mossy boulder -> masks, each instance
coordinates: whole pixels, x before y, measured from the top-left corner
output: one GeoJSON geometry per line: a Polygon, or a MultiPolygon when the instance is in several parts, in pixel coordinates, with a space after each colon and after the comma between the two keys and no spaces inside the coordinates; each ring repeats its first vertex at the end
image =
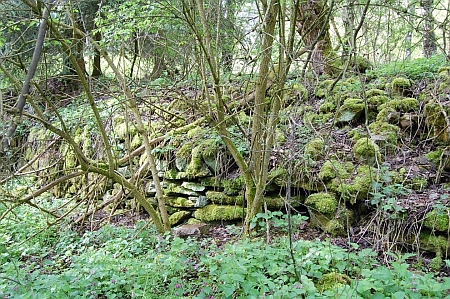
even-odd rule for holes
{"type": "Polygon", "coordinates": [[[435,167],[440,167],[444,170],[450,170],[450,148],[446,147],[447,148],[441,148],[430,152],[425,155],[426,159],[433,163],[435,167]]]}
{"type": "Polygon", "coordinates": [[[450,79],[450,66],[443,66],[438,70],[438,74],[439,78],[443,79],[444,80],[449,81],[450,79]]]}
{"type": "Polygon", "coordinates": [[[409,79],[402,77],[397,77],[399,78],[395,78],[391,83],[392,92],[395,94],[400,95],[404,95],[409,88],[411,87],[411,83],[409,79]]]}
{"type": "Polygon", "coordinates": [[[367,199],[372,187],[372,183],[376,175],[374,168],[368,165],[364,165],[357,168],[355,176],[348,180],[342,183],[338,184],[337,188],[337,192],[340,193],[341,198],[353,204],[358,200],[362,200],[367,199]]]}
{"type": "Polygon", "coordinates": [[[191,208],[195,206],[195,202],[185,197],[166,197],[165,199],[167,204],[172,207],[183,208],[191,208]]]}
{"type": "Polygon", "coordinates": [[[367,102],[369,110],[374,111],[378,110],[379,109],[377,108],[386,103],[390,100],[387,96],[381,95],[377,95],[379,96],[374,96],[367,99],[367,102]]]}
{"type": "Polygon", "coordinates": [[[398,135],[400,131],[400,127],[384,122],[378,122],[378,121],[370,124],[368,127],[371,132],[374,136],[373,137],[378,145],[385,147],[396,148],[398,140],[398,135]]]}
{"type": "Polygon", "coordinates": [[[350,162],[345,162],[345,163],[334,160],[329,160],[324,163],[319,172],[318,177],[320,179],[324,181],[328,181],[333,179],[336,178],[341,179],[345,179],[349,178],[350,174],[349,172],[352,170],[353,166],[354,165],[350,162]]]}
{"type": "Polygon", "coordinates": [[[228,195],[236,195],[242,193],[245,189],[245,181],[243,176],[239,176],[237,177],[238,178],[221,180],[220,183],[224,190],[224,193],[228,195]]]}
{"type": "Polygon", "coordinates": [[[169,196],[178,195],[192,196],[196,196],[201,195],[197,192],[192,190],[185,187],[186,186],[180,185],[177,183],[166,183],[164,187],[164,194],[169,196]]]}
{"type": "Polygon", "coordinates": [[[199,209],[194,212],[194,217],[199,220],[204,222],[221,221],[225,221],[238,220],[244,218],[245,214],[245,209],[239,206],[221,205],[212,204],[199,209]]]}
{"type": "MultiPolygon", "coordinates": [[[[441,235],[438,235],[430,234],[426,232],[422,232],[419,236],[420,247],[422,250],[426,250],[431,252],[435,252],[435,253],[439,252],[443,253],[450,252],[450,239],[441,235]]],[[[410,241],[414,242],[414,239],[410,241]]]]}
{"type": "Polygon", "coordinates": [[[343,104],[338,110],[336,114],[336,123],[354,122],[358,121],[363,114],[365,110],[365,104],[363,100],[361,99],[357,99],[349,98],[351,99],[346,99],[343,104]]]}
{"type": "Polygon", "coordinates": [[[243,201],[243,196],[234,196],[226,195],[225,193],[216,191],[207,191],[206,194],[206,198],[212,202],[212,203],[220,205],[232,205],[243,206],[244,202],[243,201]]]}
{"type": "Polygon", "coordinates": [[[396,111],[405,113],[408,112],[417,111],[419,106],[419,102],[417,99],[413,98],[396,98],[390,100],[384,104],[380,105],[378,110],[380,111],[385,108],[391,108],[395,110],[396,111]]]}
{"type": "Polygon", "coordinates": [[[305,147],[304,153],[311,158],[311,159],[316,160],[323,156],[324,155],[325,145],[323,140],[319,138],[315,138],[306,144],[305,147]]]}
{"type": "Polygon", "coordinates": [[[434,230],[442,232],[448,232],[450,229],[450,209],[439,210],[437,209],[433,209],[433,210],[429,212],[425,215],[424,222],[424,227],[434,230]]]}
{"type": "Polygon", "coordinates": [[[318,193],[312,194],[308,196],[305,202],[305,205],[312,211],[327,215],[332,215],[336,212],[338,204],[335,194],[333,194],[325,192],[322,192],[318,193]]]}
{"type": "Polygon", "coordinates": [[[386,91],[380,89],[376,89],[370,89],[365,92],[366,99],[367,98],[369,98],[379,96],[387,96],[387,95],[386,91]]]}
{"type": "Polygon", "coordinates": [[[424,110],[425,118],[425,122],[430,133],[430,137],[434,138],[437,141],[446,145],[450,145],[450,124],[448,119],[448,115],[450,115],[450,106],[444,106],[439,103],[432,103],[425,104],[424,110]]]}
{"type": "Polygon", "coordinates": [[[169,216],[169,222],[171,226],[174,226],[179,224],[183,222],[184,220],[189,219],[190,215],[191,217],[191,212],[187,211],[178,211],[169,216]]]}
{"type": "Polygon", "coordinates": [[[352,152],[355,158],[359,161],[366,164],[373,165],[381,163],[381,154],[378,145],[369,138],[365,137],[358,140],[354,146],[352,152]]]}
{"type": "Polygon", "coordinates": [[[336,272],[332,272],[322,275],[322,276],[317,283],[316,286],[319,292],[323,292],[327,290],[331,290],[329,291],[335,290],[346,285],[350,285],[351,281],[350,277],[344,274],[341,274],[336,272]]]}
{"type": "Polygon", "coordinates": [[[323,114],[335,112],[336,108],[336,106],[333,102],[327,101],[324,102],[324,103],[319,106],[319,112],[323,114]]]}

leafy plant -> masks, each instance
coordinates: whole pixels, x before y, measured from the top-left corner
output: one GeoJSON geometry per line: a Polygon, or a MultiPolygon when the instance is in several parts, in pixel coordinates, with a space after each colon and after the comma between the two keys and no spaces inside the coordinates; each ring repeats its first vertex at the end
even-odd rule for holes
{"type": "Polygon", "coordinates": [[[436,55],[429,58],[419,58],[412,60],[403,61],[395,62],[389,64],[381,65],[376,68],[372,70],[367,71],[367,75],[371,78],[404,76],[412,80],[429,79],[435,78],[440,67],[441,67],[449,63],[447,61],[445,55],[436,55]]]}

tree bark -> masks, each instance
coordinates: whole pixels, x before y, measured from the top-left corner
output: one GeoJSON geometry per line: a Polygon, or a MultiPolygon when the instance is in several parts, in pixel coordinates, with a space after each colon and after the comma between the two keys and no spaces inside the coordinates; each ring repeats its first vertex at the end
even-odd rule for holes
{"type": "Polygon", "coordinates": [[[433,0],[423,0],[420,2],[421,8],[422,6],[424,20],[423,27],[423,50],[424,56],[428,58],[435,54],[437,50],[436,38],[434,30],[434,24],[435,24],[433,16],[433,0]]]}
{"type": "Polygon", "coordinates": [[[19,123],[20,123],[22,114],[26,103],[26,97],[28,96],[30,88],[30,83],[35,74],[41,55],[43,47],[45,37],[47,30],[47,24],[50,13],[51,7],[45,5],[39,28],[35,48],[33,53],[32,60],[22,87],[22,89],[16,104],[16,109],[17,115],[13,119],[10,124],[8,131],[6,135],[3,139],[0,145],[0,153],[2,153],[8,149],[10,145],[10,140],[15,132],[19,123]]]}
{"type": "Polygon", "coordinates": [[[299,6],[297,19],[296,20],[297,30],[301,37],[305,47],[311,51],[309,60],[310,62],[312,71],[318,76],[325,74],[333,75],[340,70],[340,64],[337,56],[333,49],[329,32],[329,27],[330,7],[327,5],[326,0],[319,0],[315,1],[302,1],[299,6]]]}

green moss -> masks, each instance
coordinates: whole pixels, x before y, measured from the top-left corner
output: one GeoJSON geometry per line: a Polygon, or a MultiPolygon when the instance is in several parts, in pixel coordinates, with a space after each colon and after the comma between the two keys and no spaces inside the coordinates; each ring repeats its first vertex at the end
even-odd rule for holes
{"type": "Polygon", "coordinates": [[[375,175],[373,168],[367,165],[364,165],[357,168],[356,176],[352,180],[338,185],[337,191],[341,194],[341,198],[353,204],[358,200],[368,199],[367,198],[371,190],[373,179],[375,175]]]}
{"type": "Polygon", "coordinates": [[[384,104],[379,106],[379,111],[380,111],[385,108],[390,108],[396,111],[403,112],[405,112],[404,113],[418,110],[419,105],[419,101],[417,99],[413,98],[402,98],[400,99],[396,98],[398,99],[393,99],[389,101],[384,104]]]}
{"type": "Polygon", "coordinates": [[[435,257],[430,261],[429,266],[429,267],[432,271],[439,272],[442,267],[444,266],[444,262],[442,258],[442,252],[440,251],[438,252],[437,252],[435,257]]]}
{"type": "Polygon", "coordinates": [[[324,153],[325,145],[323,140],[319,138],[315,138],[306,144],[305,147],[304,154],[308,156],[312,159],[314,160],[324,155],[324,153]]]}
{"type": "Polygon", "coordinates": [[[346,235],[346,231],[344,225],[337,219],[330,219],[332,220],[328,221],[323,230],[328,233],[332,235],[334,237],[340,236],[344,236],[346,235]]]}
{"type": "Polygon", "coordinates": [[[424,226],[430,229],[439,231],[444,232],[448,232],[450,228],[450,216],[449,218],[450,213],[450,209],[442,210],[444,211],[440,210],[433,209],[432,211],[428,212],[425,216],[424,222],[424,226]]]}
{"type": "Polygon", "coordinates": [[[124,122],[117,124],[114,128],[115,133],[118,138],[121,139],[125,139],[129,137],[130,136],[132,137],[138,133],[137,129],[134,125],[130,125],[130,123],[128,123],[124,121],[124,122]]]}
{"type": "Polygon", "coordinates": [[[174,226],[179,224],[183,221],[187,219],[191,216],[191,212],[187,211],[178,211],[169,216],[169,222],[171,226],[174,226]]]}
{"type": "Polygon", "coordinates": [[[186,137],[189,139],[199,138],[203,137],[206,133],[206,130],[203,128],[198,126],[193,128],[187,132],[186,137]]]}
{"type": "Polygon", "coordinates": [[[376,163],[381,163],[381,156],[378,145],[377,145],[369,138],[366,137],[359,139],[354,146],[352,150],[354,157],[361,162],[371,165],[378,164],[376,163]]]}
{"type": "Polygon", "coordinates": [[[351,282],[351,280],[347,275],[334,272],[332,272],[322,275],[322,276],[317,283],[317,289],[321,292],[328,290],[335,290],[346,285],[349,285],[351,282]]]}
{"type": "Polygon", "coordinates": [[[320,193],[311,194],[305,201],[305,205],[317,212],[327,215],[332,215],[337,209],[337,200],[335,195],[333,194],[328,193],[324,192],[320,192],[320,193]]]}
{"type": "Polygon", "coordinates": [[[396,78],[391,82],[392,92],[400,95],[404,94],[407,89],[411,86],[411,81],[410,83],[409,79],[402,77],[400,77],[396,78]]]}
{"type": "Polygon", "coordinates": [[[379,122],[386,122],[392,118],[391,116],[397,113],[397,112],[394,108],[390,107],[386,107],[385,105],[380,105],[379,108],[379,112],[376,117],[376,121],[379,122]],[[384,107],[382,108],[380,108],[380,107],[384,107]]]}
{"type": "Polygon", "coordinates": [[[336,105],[334,103],[327,101],[322,104],[321,104],[319,108],[319,112],[323,114],[326,113],[330,113],[335,111],[336,109],[336,105]]]}
{"type": "Polygon", "coordinates": [[[446,80],[450,80],[450,66],[444,66],[442,67],[438,70],[439,79],[440,78],[446,80]]]}
{"type": "Polygon", "coordinates": [[[365,136],[367,136],[367,134],[365,130],[361,128],[355,128],[351,130],[347,133],[347,135],[351,140],[351,141],[355,143],[360,139],[365,136]]]}
{"type": "Polygon", "coordinates": [[[242,192],[245,188],[245,184],[244,177],[240,176],[234,179],[229,179],[223,180],[222,179],[221,184],[224,189],[224,193],[228,195],[236,195],[242,193],[242,192]]]}
{"type": "Polygon", "coordinates": [[[353,166],[351,162],[344,163],[334,160],[329,160],[324,163],[319,172],[318,177],[320,179],[324,181],[327,181],[333,179],[337,177],[340,179],[346,179],[350,177],[349,171],[353,166]]]}
{"type": "Polygon", "coordinates": [[[361,99],[357,99],[349,98],[351,99],[346,99],[343,104],[339,109],[337,112],[336,117],[336,121],[339,122],[349,122],[358,120],[358,119],[363,113],[365,109],[365,104],[363,100],[361,99]]]}
{"type": "Polygon", "coordinates": [[[227,195],[222,192],[212,191],[207,191],[206,194],[206,198],[212,202],[212,203],[222,205],[234,205],[241,206],[244,204],[243,200],[243,196],[233,196],[227,195]]]}
{"type": "Polygon", "coordinates": [[[371,90],[367,90],[365,93],[366,98],[369,98],[377,96],[387,96],[387,95],[386,91],[379,89],[369,89],[371,90]]]}
{"type": "Polygon", "coordinates": [[[411,180],[407,182],[407,187],[408,187],[416,191],[423,191],[426,187],[428,183],[428,181],[426,177],[414,176],[411,180]]]}
{"type": "Polygon", "coordinates": [[[177,152],[176,150],[175,156],[178,158],[186,158],[186,159],[190,158],[193,147],[193,144],[190,142],[185,142],[177,152]]]}
{"type": "Polygon", "coordinates": [[[210,170],[208,168],[203,161],[202,156],[202,152],[203,150],[201,146],[197,146],[192,149],[191,155],[191,159],[188,165],[186,170],[186,174],[190,177],[194,178],[197,177],[201,177],[210,176],[211,174],[210,170]]]}
{"type": "Polygon", "coordinates": [[[325,80],[321,82],[320,82],[318,86],[316,87],[315,94],[317,97],[322,98],[326,96],[329,92],[329,89],[334,81],[335,80],[325,80]]]}
{"type": "Polygon", "coordinates": [[[194,213],[194,217],[199,220],[204,222],[219,221],[223,220],[225,221],[242,219],[245,215],[245,211],[241,206],[218,205],[213,204],[197,210],[194,213]]]}
{"type": "Polygon", "coordinates": [[[322,120],[321,116],[314,112],[305,112],[303,116],[303,121],[305,124],[305,125],[309,127],[316,124],[320,123],[322,120]]]}
{"type": "Polygon", "coordinates": [[[166,197],[165,199],[167,204],[172,207],[183,208],[190,208],[195,206],[195,203],[187,198],[183,197],[166,197]]]}
{"type": "Polygon", "coordinates": [[[441,160],[442,154],[442,149],[437,149],[439,150],[432,151],[428,153],[425,155],[428,160],[437,165],[439,165],[441,160]]]}
{"type": "Polygon", "coordinates": [[[367,99],[367,101],[368,105],[371,110],[376,110],[382,105],[386,103],[390,100],[387,96],[381,95],[376,95],[378,96],[373,96],[367,99]]]}
{"type": "Polygon", "coordinates": [[[400,131],[400,129],[398,126],[392,125],[386,122],[380,122],[376,121],[378,122],[371,123],[368,127],[370,131],[374,134],[379,136],[380,137],[376,140],[379,141],[379,144],[391,146],[396,146],[398,141],[398,135],[400,131]]]}
{"type": "Polygon", "coordinates": [[[447,127],[447,123],[446,116],[450,114],[450,107],[445,107],[438,103],[427,103],[424,108],[425,118],[425,122],[432,137],[437,141],[446,144],[450,144],[450,135],[448,130],[443,129],[447,127]]]}
{"type": "Polygon", "coordinates": [[[422,232],[419,237],[420,245],[421,249],[437,253],[438,252],[449,252],[450,250],[450,240],[446,237],[442,236],[438,236],[432,235],[428,233],[422,232]]]}

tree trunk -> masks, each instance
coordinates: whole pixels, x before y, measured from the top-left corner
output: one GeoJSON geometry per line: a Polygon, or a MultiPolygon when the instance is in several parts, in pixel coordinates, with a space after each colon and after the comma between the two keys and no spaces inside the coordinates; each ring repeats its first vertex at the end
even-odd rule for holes
{"type": "MultiPolygon", "coordinates": [[[[99,77],[102,75],[101,62],[101,55],[99,50],[98,49],[94,49],[94,55],[93,64],[92,77],[99,77]]],[[[101,34],[100,32],[96,32],[93,37],[95,42],[99,43],[101,40],[101,34]]]]}
{"type": "Polygon", "coordinates": [[[330,75],[337,73],[340,69],[340,64],[337,56],[333,49],[329,33],[329,19],[330,7],[327,5],[326,0],[319,0],[315,1],[302,1],[299,6],[297,19],[296,20],[297,32],[299,33],[306,48],[312,51],[310,58],[311,70],[317,75],[329,74],[330,75]]]}
{"type": "Polygon", "coordinates": [[[422,8],[423,12],[424,21],[423,26],[423,48],[424,56],[428,58],[435,54],[437,50],[436,38],[434,29],[433,6],[433,0],[422,0],[420,4],[422,8]]]}

